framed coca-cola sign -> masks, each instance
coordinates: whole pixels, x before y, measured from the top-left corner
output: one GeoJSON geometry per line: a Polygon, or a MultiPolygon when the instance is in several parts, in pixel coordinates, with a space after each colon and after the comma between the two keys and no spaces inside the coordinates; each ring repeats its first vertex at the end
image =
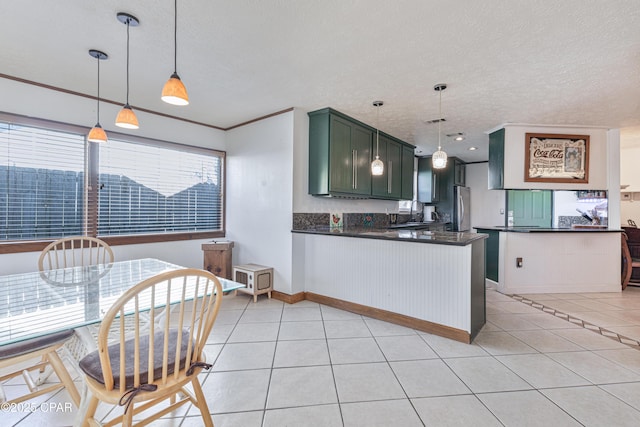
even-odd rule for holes
{"type": "Polygon", "coordinates": [[[589,135],[540,134],[526,133],[525,138],[525,171],[524,182],[584,183],[588,183],[589,149],[589,135]]]}

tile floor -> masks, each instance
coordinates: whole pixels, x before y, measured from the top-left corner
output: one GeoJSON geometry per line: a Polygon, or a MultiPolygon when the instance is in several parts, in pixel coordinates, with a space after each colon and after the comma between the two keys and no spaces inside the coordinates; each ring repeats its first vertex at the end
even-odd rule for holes
{"type": "MultiPolygon", "coordinates": [[[[306,301],[291,305],[261,297],[256,305],[249,296],[226,297],[207,349],[208,358],[216,364],[201,378],[216,427],[349,426],[580,426],[640,426],[640,350],[523,302],[488,289],[487,294],[487,323],[472,345],[468,345],[306,301]]],[[[525,299],[571,313],[585,320],[627,336],[640,337],[640,288],[627,288],[623,294],[527,295],[525,299]]],[[[40,399],[48,405],[36,407],[33,412],[3,413],[0,425],[37,426],[63,426],[72,424],[74,411],[64,410],[63,404],[70,401],[65,391],[40,399]]],[[[168,426],[201,426],[201,421],[189,407],[153,425],[168,426]]]]}

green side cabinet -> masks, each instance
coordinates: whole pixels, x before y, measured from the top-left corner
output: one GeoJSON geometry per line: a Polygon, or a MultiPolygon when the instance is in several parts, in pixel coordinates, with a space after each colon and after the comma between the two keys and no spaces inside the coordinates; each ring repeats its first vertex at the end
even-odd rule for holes
{"type": "Polygon", "coordinates": [[[417,183],[417,192],[418,196],[417,198],[419,202],[428,204],[438,202],[439,200],[439,178],[432,166],[432,161],[431,157],[420,157],[418,160],[417,183]]]}
{"type": "Polygon", "coordinates": [[[503,128],[491,133],[489,136],[489,148],[488,171],[488,189],[504,189],[504,165],[505,133],[505,129],[503,128]]]}
{"type": "Polygon", "coordinates": [[[371,176],[371,164],[376,152],[376,129],[330,108],[309,112],[309,195],[399,200],[409,195],[408,200],[412,199],[413,191],[413,147],[387,134],[379,132],[379,155],[385,166],[383,176],[371,176]]]}

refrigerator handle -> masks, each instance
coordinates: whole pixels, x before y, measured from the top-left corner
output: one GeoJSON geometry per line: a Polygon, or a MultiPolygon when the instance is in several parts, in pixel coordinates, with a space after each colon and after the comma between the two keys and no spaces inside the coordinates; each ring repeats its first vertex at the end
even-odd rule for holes
{"type": "Polygon", "coordinates": [[[464,204],[464,200],[461,193],[459,191],[458,195],[458,199],[459,205],[458,203],[459,213],[458,222],[461,227],[462,223],[462,222],[464,218],[465,209],[464,204]]]}

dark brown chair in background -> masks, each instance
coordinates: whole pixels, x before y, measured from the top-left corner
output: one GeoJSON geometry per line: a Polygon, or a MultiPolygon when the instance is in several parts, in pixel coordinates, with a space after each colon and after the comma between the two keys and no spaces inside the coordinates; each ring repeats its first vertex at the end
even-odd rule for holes
{"type": "Polygon", "coordinates": [[[630,282],[632,277],[632,273],[634,268],[640,268],[640,259],[632,257],[628,241],[628,236],[626,232],[621,233],[622,257],[621,280],[622,289],[624,290],[630,282]]]}

